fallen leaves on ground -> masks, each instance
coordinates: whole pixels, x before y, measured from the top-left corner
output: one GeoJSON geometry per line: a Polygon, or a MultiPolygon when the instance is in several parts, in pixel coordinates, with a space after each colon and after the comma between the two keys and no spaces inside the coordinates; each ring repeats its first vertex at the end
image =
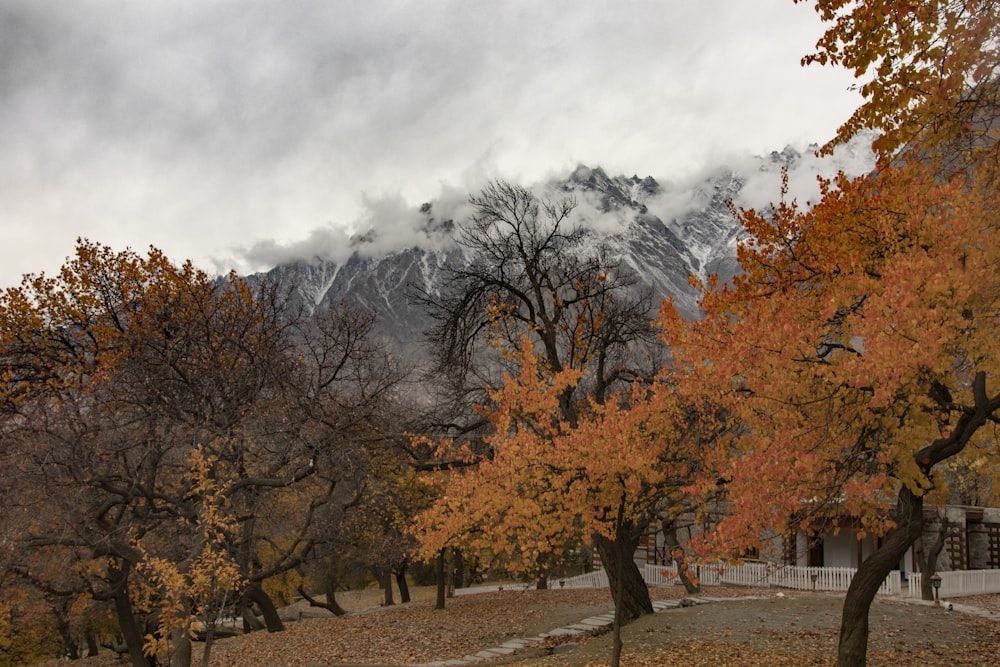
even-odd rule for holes
{"type": "MultiPolygon", "coordinates": [[[[288,623],[286,632],[269,634],[263,632],[217,641],[212,654],[212,667],[316,667],[339,664],[408,665],[463,657],[517,638],[532,636],[611,610],[611,599],[606,590],[507,590],[449,598],[445,610],[435,610],[429,595],[405,605],[370,609],[343,617],[309,617],[320,613],[300,605],[290,610],[293,618],[303,611],[303,620],[288,623]]],[[[776,667],[834,665],[841,596],[761,590],[712,587],[703,594],[714,597],[760,596],[765,598],[718,602],[671,610],[626,625],[623,667],[682,666],[776,667]]],[[[912,665],[991,665],[1000,644],[1000,620],[972,617],[932,607],[877,601],[871,613],[872,631],[868,664],[872,667],[908,667],[912,665]]],[[[580,636],[557,640],[577,645],[567,652],[543,657],[547,645],[516,656],[509,664],[558,667],[606,664],[612,638],[607,634],[597,637],[580,636]]],[[[681,587],[651,589],[654,600],[686,597],[681,587]]],[[[83,667],[105,667],[113,664],[108,654],[77,663],[83,667]]]]}

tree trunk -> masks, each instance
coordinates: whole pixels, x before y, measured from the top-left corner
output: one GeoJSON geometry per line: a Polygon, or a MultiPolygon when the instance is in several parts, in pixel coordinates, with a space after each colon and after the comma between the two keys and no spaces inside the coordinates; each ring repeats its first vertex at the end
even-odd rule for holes
{"type": "Polygon", "coordinates": [[[99,645],[96,633],[92,630],[88,629],[85,634],[85,639],[87,647],[87,657],[96,657],[99,653],[99,645]]]}
{"type": "Polygon", "coordinates": [[[387,568],[383,572],[381,576],[384,593],[384,599],[383,606],[393,606],[394,604],[392,584],[392,574],[391,569],[387,568]]]}
{"type": "Polygon", "coordinates": [[[454,589],[465,588],[465,582],[464,559],[460,549],[454,547],[453,552],[453,566],[452,585],[454,589]]]}
{"type": "Polygon", "coordinates": [[[337,616],[344,616],[347,612],[338,603],[335,596],[336,580],[332,577],[328,577],[325,594],[326,601],[322,602],[314,598],[305,590],[304,586],[300,584],[297,589],[300,596],[308,602],[311,607],[316,607],[325,609],[337,616]]]}
{"type": "Polygon", "coordinates": [[[638,545],[638,538],[630,538],[619,535],[617,539],[611,540],[600,534],[594,534],[594,541],[609,579],[610,588],[616,605],[621,605],[623,624],[646,614],[653,613],[653,609],[647,586],[634,560],[634,553],[638,545]]]}
{"type": "Polygon", "coordinates": [[[880,549],[862,562],[851,582],[844,601],[837,662],[838,667],[865,667],[866,661],[870,606],[878,590],[888,575],[896,566],[907,550],[922,534],[922,516],[923,498],[915,495],[904,485],[898,494],[895,521],[896,527],[887,534],[880,549]]]}
{"type": "MultiPolygon", "coordinates": [[[[214,622],[206,627],[206,631],[202,656],[201,667],[209,667],[210,664],[211,650],[213,646],[216,626],[214,622]]],[[[190,642],[188,642],[189,648],[190,652],[190,642]]]]}
{"type": "Polygon", "coordinates": [[[76,640],[73,635],[70,625],[64,614],[59,611],[54,611],[55,619],[57,630],[61,638],[63,647],[63,656],[71,660],[78,660],[80,656],[76,640]]]}
{"type": "Polygon", "coordinates": [[[695,594],[700,593],[700,584],[695,584],[689,576],[685,561],[684,552],[677,535],[678,528],[672,524],[668,527],[664,527],[662,531],[664,536],[664,550],[677,565],[678,576],[685,589],[688,594],[695,594]]]}
{"type": "Polygon", "coordinates": [[[621,629],[623,624],[623,606],[621,602],[624,598],[624,559],[619,559],[615,566],[617,574],[615,578],[615,582],[612,586],[613,590],[613,598],[616,602],[614,606],[613,631],[613,641],[612,652],[609,667],[619,667],[623,646],[621,629]]]}
{"type": "Polygon", "coordinates": [[[689,576],[689,569],[687,563],[683,560],[679,560],[677,564],[678,573],[678,577],[685,589],[686,593],[691,594],[697,594],[701,592],[700,586],[700,582],[696,584],[689,576]]]}
{"type": "Polygon", "coordinates": [[[116,568],[111,572],[112,576],[117,575],[121,578],[116,584],[113,597],[116,614],[129,656],[132,667],[150,667],[143,650],[143,635],[135,618],[129,595],[128,582],[128,564],[120,570],[116,568]]]}
{"type": "Polygon", "coordinates": [[[933,584],[931,577],[935,574],[937,562],[945,543],[950,524],[947,515],[939,515],[939,529],[934,541],[929,548],[924,548],[924,538],[922,533],[917,543],[917,563],[921,576],[921,599],[933,602],[935,598],[933,584]]]}
{"type": "Polygon", "coordinates": [[[265,625],[254,613],[248,600],[244,600],[240,607],[244,633],[249,633],[267,629],[265,625]]]}
{"type": "Polygon", "coordinates": [[[337,578],[332,575],[327,575],[325,582],[326,606],[334,615],[339,616],[346,615],[346,610],[342,608],[336,598],[337,578]]]}
{"type": "Polygon", "coordinates": [[[244,594],[249,600],[257,605],[260,610],[264,620],[265,626],[268,632],[279,632],[285,629],[276,608],[270,598],[258,583],[253,583],[247,587],[244,594]]]}
{"type": "Polygon", "coordinates": [[[401,603],[407,603],[411,601],[410,593],[408,587],[408,583],[406,579],[406,566],[404,564],[397,573],[395,573],[396,584],[399,589],[401,603]]]}
{"type": "Polygon", "coordinates": [[[536,590],[546,590],[548,587],[548,578],[552,570],[551,563],[546,555],[542,554],[536,562],[535,564],[539,571],[535,579],[535,584],[536,590]]]}
{"type": "MultiPolygon", "coordinates": [[[[192,647],[190,638],[184,630],[180,629],[175,629],[171,631],[170,643],[171,643],[170,667],[190,667],[192,659],[192,647]]],[[[211,633],[214,629],[214,626],[208,626],[207,633],[211,633]]],[[[208,663],[207,660],[203,660],[202,667],[207,667],[208,663]]],[[[209,640],[206,634],[206,645],[209,640]]]]}
{"type": "Polygon", "coordinates": [[[435,609],[445,609],[445,602],[446,596],[445,585],[445,550],[441,548],[436,561],[436,598],[435,609]]]}

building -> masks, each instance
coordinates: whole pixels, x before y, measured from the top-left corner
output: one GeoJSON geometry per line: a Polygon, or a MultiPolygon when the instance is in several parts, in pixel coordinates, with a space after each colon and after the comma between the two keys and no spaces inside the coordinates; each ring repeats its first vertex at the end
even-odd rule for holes
{"type": "MultiPolygon", "coordinates": [[[[944,508],[925,507],[923,540],[925,545],[934,543],[947,517],[945,540],[935,571],[950,571],[1000,569],[1000,508],[949,505],[944,508]]],[[[802,567],[834,567],[855,568],[880,547],[881,540],[863,532],[856,520],[843,520],[836,529],[818,530],[813,536],[802,530],[772,541],[760,552],[745,555],[749,558],[802,567]]],[[[637,562],[664,566],[672,562],[669,545],[676,539],[683,544],[697,528],[675,529],[674,536],[668,536],[661,530],[644,536],[636,553],[637,562]]],[[[915,549],[911,547],[900,561],[898,568],[904,576],[919,571],[915,549]]]]}

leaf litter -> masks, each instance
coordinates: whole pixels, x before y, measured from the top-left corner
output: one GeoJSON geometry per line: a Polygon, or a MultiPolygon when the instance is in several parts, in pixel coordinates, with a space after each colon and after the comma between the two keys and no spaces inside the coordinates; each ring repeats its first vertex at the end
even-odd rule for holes
{"type": "MultiPolygon", "coordinates": [[[[340,618],[299,604],[284,611],[291,620],[282,633],[258,633],[220,640],[213,647],[212,667],[318,667],[332,665],[415,665],[438,660],[459,659],[518,638],[531,637],[611,610],[611,598],[605,590],[509,590],[448,598],[445,610],[433,610],[432,592],[416,592],[414,602],[386,607],[367,607],[340,618]]],[[[736,598],[665,611],[638,620],[624,628],[623,667],[672,666],[797,667],[834,665],[842,596],[762,590],[712,587],[702,594],[714,598],[736,598]]],[[[971,616],[929,606],[879,599],[872,604],[868,664],[872,667],[993,664],[1000,642],[1000,595],[960,601],[993,610],[993,618],[971,616]]],[[[611,649],[611,633],[548,638],[509,657],[474,663],[560,667],[606,664],[611,649]]],[[[650,589],[654,599],[677,599],[687,596],[681,587],[650,589]]],[[[108,654],[75,662],[82,667],[105,667],[117,663],[108,654]]]]}

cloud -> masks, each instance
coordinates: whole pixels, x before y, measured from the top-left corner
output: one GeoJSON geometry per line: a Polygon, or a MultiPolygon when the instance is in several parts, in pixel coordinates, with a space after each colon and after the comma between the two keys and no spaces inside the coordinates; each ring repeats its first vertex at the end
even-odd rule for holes
{"type": "MultiPolygon", "coordinates": [[[[838,147],[832,156],[819,157],[815,154],[817,145],[785,148],[796,156],[788,168],[788,200],[796,200],[802,205],[808,206],[816,203],[821,195],[818,178],[831,179],[842,171],[849,176],[857,176],[871,171],[876,163],[871,148],[872,136],[857,136],[851,143],[838,147]]],[[[780,200],[781,174],[781,163],[776,161],[766,161],[755,169],[744,160],[742,166],[736,169],[746,180],[735,203],[744,208],[763,209],[780,200]]]]}
{"type": "Polygon", "coordinates": [[[762,153],[790,142],[826,141],[857,103],[848,76],[831,68],[802,70],[797,63],[821,33],[815,13],[782,0],[624,1],[613,6],[601,2],[446,0],[406,3],[347,0],[115,2],[87,0],[66,3],[7,0],[0,5],[0,226],[22,243],[0,256],[0,282],[22,272],[54,268],[65,246],[81,233],[116,247],[157,245],[176,257],[224,265],[240,261],[239,247],[261,260],[295,248],[342,246],[327,226],[352,230],[365,221],[398,225],[378,236],[387,244],[407,238],[409,226],[392,209],[411,210],[452,186],[462,191],[473,173],[531,184],[568,172],[578,163],[601,165],[610,173],[662,174],[679,180],[729,150],[762,153]]]}
{"type": "MultiPolygon", "coordinates": [[[[343,264],[355,251],[362,256],[379,257],[411,247],[438,250],[455,248],[454,226],[466,224],[476,212],[468,200],[488,182],[498,178],[493,163],[486,159],[465,173],[461,185],[440,184],[436,195],[416,206],[399,192],[362,196],[362,213],[348,225],[315,227],[302,239],[282,243],[269,239],[233,249],[239,265],[254,270],[265,270],[275,265],[297,261],[331,260],[343,264]]],[[[733,204],[745,208],[765,209],[780,199],[782,166],[788,165],[788,198],[807,206],[816,202],[820,192],[817,178],[830,179],[841,171],[852,177],[865,173],[874,167],[870,136],[860,136],[847,145],[839,147],[832,156],[817,157],[816,145],[790,146],[763,156],[731,153],[716,166],[688,173],[676,180],[657,178],[660,188],[655,194],[635,193],[639,202],[668,225],[690,213],[708,208],[714,193],[705,184],[735,177],[743,182],[733,204]]],[[[568,194],[561,188],[571,172],[549,173],[543,181],[519,184],[531,190],[541,201],[558,201],[570,195],[576,202],[570,221],[601,233],[613,233],[626,227],[635,213],[630,207],[605,207],[604,194],[577,188],[568,194]]],[[[588,177],[582,164],[573,171],[581,178],[588,177]]]]}
{"type": "Polygon", "coordinates": [[[301,239],[284,242],[267,239],[257,241],[247,246],[232,247],[233,260],[246,270],[254,271],[265,270],[276,265],[298,261],[313,262],[324,260],[344,263],[355,253],[369,257],[379,257],[411,247],[419,247],[430,250],[446,250],[455,247],[452,227],[469,219],[474,211],[468,197],[476,190],[442,184],[436,197],[416,207],[397,193],[377,196],[362,195],[362,213],[349,225],[326,225],[313,228],[301,239]]]}
{"type": "Polygon", "coordinates": [[[280,243],[272,239],[258,241],[246,248],[238,247],[234,248],[234,252],[251,271],[262,270],[279,265],[301,261],[307,262],[329,260],[343,264],[354,252],[350,237],[343,229],[330,226],[313,228],[304,239],[289,243],[280,243]]]}

